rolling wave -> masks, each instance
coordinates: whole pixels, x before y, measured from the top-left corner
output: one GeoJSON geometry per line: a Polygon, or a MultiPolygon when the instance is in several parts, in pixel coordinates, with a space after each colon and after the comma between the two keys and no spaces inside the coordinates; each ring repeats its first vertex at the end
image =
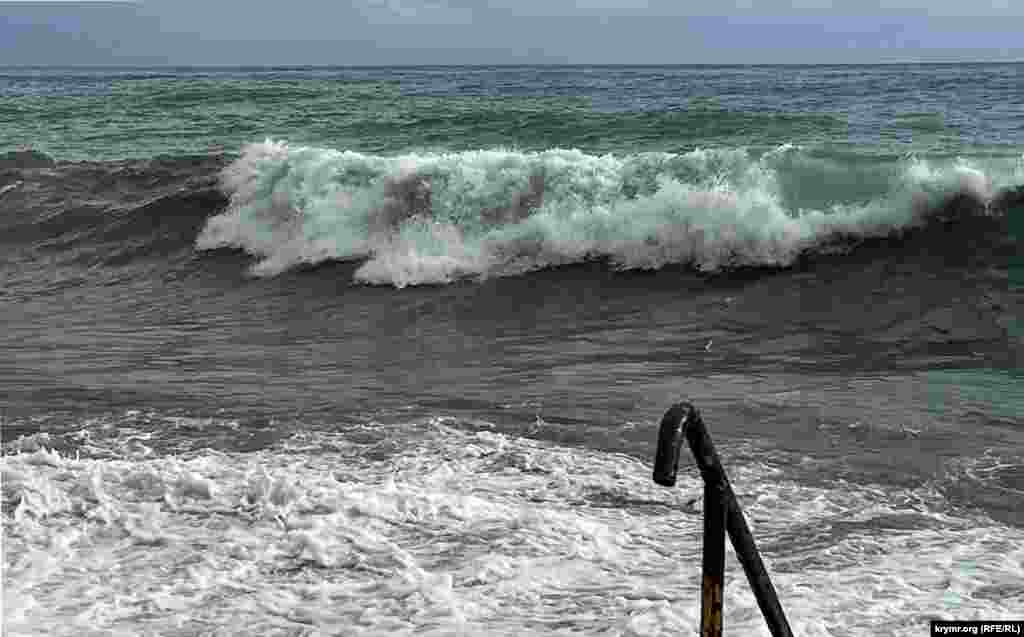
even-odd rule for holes
{"type": "Polygon", "coordinates": [[[382,156],[269,142],[247,145],[238,156],[163,157],[113,162],[58,162],[34,150],[6,154],[0,167],[0,242],[54,250],[74,250],[77,260],[111,265],[191,250],[240,249],[258,258],[250,273],[269,277],[293,268],[333,261],[354,261],[356,282],[398,286],[446,283],[460,279],[510,275],[598,259],[621,269],[659,269],[673,264],[715,273],[741,268],[781,268],[823,253],[846,252],[866,240],[941,230],[940,240],[961,240],[965,232],[997,230],[1006,211],[1024,201],[1024,161],[991,160],[863,162],[824,157],[787,145],[761,156],[743,149],[697,150],[683,154],[590,155],[577,150],[521,152],[499,150],[382,156]]]}
{"type": "Polygon", "coordinates": [[[130,160],[115,162],[57,162],[39,152],[9,153],[0,169],[0,243],[25,245],[45,249],[72,250],[95,257],[98,261],[117,260],[127,249],[137,256],[166,254],[168,250],[189,249],[208,218],[224,208],[229,202],[218,186],[217,173],[228,163],[224,157],[165,157],[142,161],[130,160]]]}
{"type": "Polygon", "coordinates": [[[463,278],[510,275],[593,259],[605,259],[620,269],[658,269],[671,264],[686,264],[706,273],[745,267],[788,267],[806,254],[841,251],[860,240],[901,234],[935,224],[964,223],[1001,216],[1010,199],[1006,188],[1024,181],[1024,163],[955,161],[938,164],[912,158],[894,165],[851,166],[813,158],[794,146],[784,146],[758,157],[742,149],[598,156],[558,149],[533,153],[493,150],[388,157],[268,142],[249,145],[220,175],[221,188],[231,197],[228,209],[208,220],[195,245],[201,250],[237,247],[259,258],[251,273],[269,277],[299,265],[346,259],[366,260],[354,275],[358,282],[398,286],[446,283],[463,278]]]}

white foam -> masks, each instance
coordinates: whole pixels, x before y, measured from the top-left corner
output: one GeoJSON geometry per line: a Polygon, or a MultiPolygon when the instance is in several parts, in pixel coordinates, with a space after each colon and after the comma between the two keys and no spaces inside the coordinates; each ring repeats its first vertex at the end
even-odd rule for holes
{"type": "Polygon", "coordinates": [[[990,199],[1003,180],[1015,178],[1020,167],[987,167],[961,161],[943,163],[909,160],[885,179],[872,175],[877,187],[865,198],[862,183],[869,178],[851,169],[841,170],[800,154],[800,148],[785,146],[758,159],[742,150],[699,150],[684,154],[648,153],[621,157],[558,149],[533,153],[494,150],[384,157],[267,142],[246,146],[241,157],[223,171],[222,186],[231,197],[229,210],[210,219],[196,242],[201,250],[233,245],[260,257],[252,273],[268,277],[298,264],[333,259],[368,259],[356,275],[357,281],[398,285],[447,282],[467,276],[507,275],[594,257],[606,257],[624,268],[659,268],[670,263],[692,263],[707,271],[734,266],[789,265],[801,251],[814,248],[837,232],[860,236],[878,235],[921,223],[920,212],[953,192],[967,192],[984,201],[990,199]],[[825,190],[801,203],[800,193],[823,181],[825,190]]]}
{"type": "MultiPolygon", "coordinates": [[[[389,435],[402,449],[386,460],[340,435],[297,434],[275,449],[249,453],[199,452],[177,457],[68,458],[41,449],[3,457],[5,631],[11,635],[173,632],[355,634],[590,634],[653,635],[695,632],[699,621],[700,519],[689,502],[701,492],[695,471],[684,471],[677,489],[662,489],[651,482],[649,464],[627,456],[555,446],[488,432],[468,433],[438,421],[395,428],[389,435]]],[[[842,484],[814,488],[788,481],[781,470],[742,464],[731,475],[797,635],[862,634],[919,635],[930,617],[1010,619],[1024,593],[1024,533],[984,518],[953,515],[934,491],[842,484]]],[[[736,634],[768,635],[738,565],[729,552],[724,622],[736,634]]]]}

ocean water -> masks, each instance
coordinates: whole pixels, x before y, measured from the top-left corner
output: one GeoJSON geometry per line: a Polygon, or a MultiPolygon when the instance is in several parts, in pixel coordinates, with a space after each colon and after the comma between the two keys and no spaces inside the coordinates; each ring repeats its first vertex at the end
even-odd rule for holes
{"type": "MultiPolygon", "coordinates": [[[[7,635],[659,635],[694,633],[700,621],[701,482],[686,457],[677,488],[660,488],[650,480],[658,419],[676,400],[689,400],[702,410],[796,635],[922,635],[931,619],[1024,618],[1024,384],[1021,380],[1021,238],[1024,213],[1024,64],[848,67],[512,67],[153,69],[0,69],[0,424],[2,428],[3,632],[7,635]]],[[[724,613],[727,635],[768,635],[738,563],[728,549],[724,613]]]]}

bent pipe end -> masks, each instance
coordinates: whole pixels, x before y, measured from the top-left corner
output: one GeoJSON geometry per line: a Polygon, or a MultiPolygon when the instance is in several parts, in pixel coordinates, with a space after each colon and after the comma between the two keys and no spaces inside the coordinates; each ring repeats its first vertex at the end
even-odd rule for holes
{"type": "Polygon", "coordinates": [[[660,424],[657,446],[654,463],[653,478],[654,482],[662,486],[669,487],[675,486],[677,478],[678,468],[682,445],[686,437],[686,429],[689,424],[695,422],[699,417],[698,411],[689,402],[681,402],[672,406],[665,414],[660,424]]]}

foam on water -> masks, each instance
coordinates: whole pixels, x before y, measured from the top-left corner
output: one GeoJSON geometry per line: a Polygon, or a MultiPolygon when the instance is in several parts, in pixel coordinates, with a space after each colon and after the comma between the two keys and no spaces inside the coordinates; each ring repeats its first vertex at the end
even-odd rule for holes
{"type": "MultiPolygon", "coordinates": [[[[4,627],[7,635],[138,634],[439,634],[504,635],[539,634],[655,635],[694,633],[699,621],[700,518],[698,477],[684,471],[678,489],[662,489],[650,480],[650,464],[627,456],[558,446],[484,431],[469,431],[439,420],[375,430],[373,436],[301,433],[263,451],[222,453],[206,449],[169,456],[152,451],[140,436],[73,454],[54,452],[36,440],[3,457],[4,627]]],[[[921,634],[929,618],[1010,618],[1024,602],[1024,532],[950,507],[936,488],[906,489],[838,482],[822,488],[789,481],[783,470],[758,464],[738,464],[732,477],[797,635],[921,634]]],[[[726,625],[737,634],[767,635],[755,603],[731,551],[727,560],[726,625]]]]}
{"type": "Polygon", "coordinates": [[[816,249],[838,235],[865,237],[883,235],[922,224],[922,213],[952,193],[963,192],[984,203],[1000,188],[1024,181],[1024,163],[930,162],[909,158],[894,169],[848,166],[813,158],[794,146],[785,146],[757,158],[743,149],[599,156],[559,149],[531,153],[494,150],[384,157],[268,141],[251,145],[222,173],[222,188],[232,198],[229,209],[209,220],[197,241],[197,248],[239,247],[261,258],[252,272],[269,276],[299,264],[334,259],[368,259],[355,275],[361,282],[399,285],[448,282],[462,277],[512,274],[596,257],[608,258],[623,268],[659,268],[672,263],[692,264],[705,271],[738,266],[787,266],[802,252],[816,249]]]}

